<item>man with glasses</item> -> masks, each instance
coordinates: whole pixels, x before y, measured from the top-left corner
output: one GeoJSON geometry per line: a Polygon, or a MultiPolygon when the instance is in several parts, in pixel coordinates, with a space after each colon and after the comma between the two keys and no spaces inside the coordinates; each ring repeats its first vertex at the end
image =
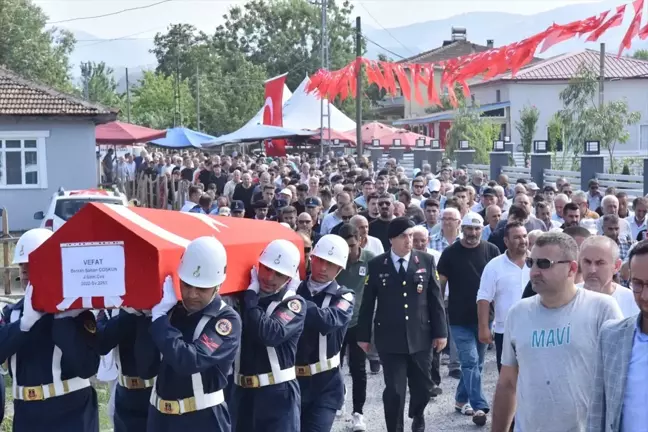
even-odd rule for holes
{"type": "Polygon", "coordinates": [[[636,305],[641,312],[636,316],[631,316],[619,321],[609,321],[601,328],[596,357],[596,369],[593,387],[593,393],[589,405],[587,427],[587,432],[625,431],[638,431],[645,430],[648,420],[648,412],[646,405],[648,399],[646,357],[648,353],[648,241],[640,241],[630,254],[631,287],[636,305]]]}
{"type": "Polygon", "coordinates": [[[320,235],[313,231],[313,222],[311,217],[309,213],[303,212],[298,216],[297,220],[297,224],[296,231],[301,232],[307,235],[311,240],[313,244],[318,242],[320,235]]]}
{"type": "Polygon", "coordinates": [[[366,249],[377,255],[384,253],[384,249],[382,244],[380,240],[375,237],[368,235],[369,228],[369,224],[366,218],[362,215],[358,214],[351,218],[349,223],[353,225],[357,228],[359,236],[360,245],[362,249],[366,249]]]}
{"type": "Polygon", "coordinates": [[[345,204],[340,207],[338,211],[339,215],[342,221],[331,230],[330,234],[338,234],[340,229],[344,224],[349,223],[352,217],[356,215],[357,212],[355,204],[345,204]]]}
{"type": "Polygon", "coordinates": [[[606,320],[622,318],[620,308],[611,297],[583,289],[578,289],[573,282],[578,270],[578,246],[575,240],[565,233],[550,232],[540,236],[525,263],[530,269],[530,276],[533,289],[538,295],[518,302],[510,309],[505,323],[502,367],[495,395],[492,423],[492,432],[508,432],[515,416],[515,430],[570,431],[585,431],[588,406],[593,387],[594,362],[588,361],[596,357],[596,346],[600,330],[606,320]]]}
{"type": "Polygon", "coordinates": [[[388,236],[388,228],[390,223],[394,218],[393,194],[381,194],[378,199],[379,213],[379,217],[369,224],[369,235],[377,238],[381,241],[384,250],[389,250],[391,246],[388,236]]]}
{"type": "Polygon", "coordinates": [[[602,196],[599,189],[599,183],[597,179],[591,179],[588,183],[588,192],[586,196],[587,204],[590,209],[598,209],[601,205],[602,196]]]}

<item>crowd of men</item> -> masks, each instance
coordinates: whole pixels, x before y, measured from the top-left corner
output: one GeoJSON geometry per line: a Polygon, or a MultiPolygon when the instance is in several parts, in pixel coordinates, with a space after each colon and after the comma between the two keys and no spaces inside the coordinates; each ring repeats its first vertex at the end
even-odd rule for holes
{"type": "MultiPolygon", "coordinates": [[[[33,310],[30,286],[19,305],[6,307],[0,329],[0,361],[9,360],[14,396],[14,431],[98,431],[96,396],[87,379],[96,373],[100,357],[113,351],[119,371],[114,393],[115,431],[175,431],[185,427],[223,431],[330,431],[337,417],[343,415],[347,392],[351,394],[350,430],[367,431],[363,410],[366,399],[367,371],[384,374],[384,431],[403,432],[407,389],[412,432],[426,431],[424,411],[430,400],[440,394],[441,364],[447,365],[449,376],[458,380],[453,409],[483,427],[490,418],[493,431],[646,431],[648,420],[648,288],[648,244],[645,240],[648,201],[641,196],[630,203],[626,193],[609,188],[602,193],[596,180],[590,181],[588,191],[577,191],[564,179],[542,187],[522,179],[511,185],[505,175],[489,182],[481,172],[452,167],[446,159],[437,171],[425,164],[409,177],[394,158],[378,169],[366,157],[298,155],[286,158],[205,155],[190,152],[168,156],[162,173],[174,181],[190,182],[183,211],[279,222],[302,236],[304,251],[285,239],[270,242],[250,272],[250,288],[237,298],[220,297],[217,290],[226,277],[227,252],[215,238],[200,238],[189,244],[177,271],[182,297],[177,299],[170,276],[164,283],[162,300],[150,311],[68,311],[52,316],[33,310]],[[481,384],[485,354],[491,343],[495,348],[500,376],[492,405],[481,384]],[[340,371],[346,357],[351,377],[351,389],[346,389],[340,371]],[[35,412],[55,410],[57,415],[45,418],[35,412]],[[297,273],[302,264],[307,269],[303,282],[297,273]]],[[[29,280],[28,254],[50,235],[44,230],[31,230],[20,239],[15,260],[29,280]]]]}

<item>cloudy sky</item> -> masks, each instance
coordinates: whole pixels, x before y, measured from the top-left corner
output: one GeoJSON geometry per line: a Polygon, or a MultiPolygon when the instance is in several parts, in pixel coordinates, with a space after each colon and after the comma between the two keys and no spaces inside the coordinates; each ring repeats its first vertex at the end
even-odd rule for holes
{"type": "MultiPolygon", "coordinates": [[[[147,38],[162,30],[172,23],[190,23],[202,30],[210,32],[223,21],[222,16],[232,5],[245,3],[244,1],[220,0],[81,0],[34,0],[49,15],[51,23],[74,19],[74,21],[56,24],[72,29],[86,32],[101,38],[120,38],[124,37],[147,38]],[[149,8],[131,11],[103,18],[76,20],[76,18],[94,16],[113,13],[121,10],[158,4],[149,8]]],[[[594,2],[590,0],[438,0],[363,0],[353,2],[356,13],[361,16],[365,24],[377,28],[385,27],[390,28],[435,19],[441,19],[472,11],[500,11],[512,13],[533,14],[568,4],[594,2]]]]}

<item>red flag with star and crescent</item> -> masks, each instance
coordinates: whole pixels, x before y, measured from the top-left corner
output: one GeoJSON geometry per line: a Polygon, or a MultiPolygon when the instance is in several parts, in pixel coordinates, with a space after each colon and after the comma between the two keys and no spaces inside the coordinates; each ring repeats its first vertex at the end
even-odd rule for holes
{"type": "MultiPolygon", "coordinates": [[[[283,114],[282,110],[283,100],[283,91],[287,75],[285,74],[265,81],[265,101],[263,111],[263,123],[261,124],[282,127],[283,125],[283,114]]],[[[267,156],[275,157],[276,156],[286,156],[286,152],[285,148],[286,142],[284,139],[265,140],[265,149],[267,156]]]]}

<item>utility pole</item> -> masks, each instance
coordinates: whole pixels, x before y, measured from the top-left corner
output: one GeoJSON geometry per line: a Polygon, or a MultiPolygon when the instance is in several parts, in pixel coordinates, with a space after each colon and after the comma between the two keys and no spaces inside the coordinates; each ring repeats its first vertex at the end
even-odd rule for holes
{"type": "Polygon", "coordinates": [[[197,129],[200,133],[201,129],[201,123],[200,100],[200,83],[199,66],[197,63],[196,68],[196,103],[197,125],[197,129]]]}
{"type": "Polygon", "coordinates": [[[127,101],[127,122],[130,123],[131,121],[131,102],[130,95],[129,76],[129,72],[128,68],[125,68],[126,91],[127,101]]]}
{"type": "Polygon", "coordinates": [[[362,156],[364,151],[362,139],[362,64],[361,60],[362,52],[362,42],[361,18],[359,15],[356,19],[356,133],[357,155],[362,156]]]}
{"type": "Polygon", "coordinates": [[[602,107],[604,104],[604,95],[605,73],[605,58],[606,48],[605,43],[600,43],[600,61],[599,84],[599,107],[602,107]]]}
{"type": "Polygon", "coordinates": [[[180,124],[180,126],[183,126],[183,122],[181,106],[181,88],[180,86],[181,82],[179,66],[179,52],[177,56],[176,54],[176,74],[177,100],[177,104],[178,116],[180,124]]]}
{"type": "MultiPolygon", "coordinates": [[[[321,57],[322,69],[328,70],[330,69],[329,48],[329,39],[327,23],[327,4],[328,0],[321,0],[321,57]]],[[[329,142],[331,137],[330,132],[330,102],[326,96],[325,100],[325,95],[320,95],[321,99],[321,117],[320,140],[320,158],[323,159],[324,153],[324,129],[328,128],[328,136],[329,142]]]]}

